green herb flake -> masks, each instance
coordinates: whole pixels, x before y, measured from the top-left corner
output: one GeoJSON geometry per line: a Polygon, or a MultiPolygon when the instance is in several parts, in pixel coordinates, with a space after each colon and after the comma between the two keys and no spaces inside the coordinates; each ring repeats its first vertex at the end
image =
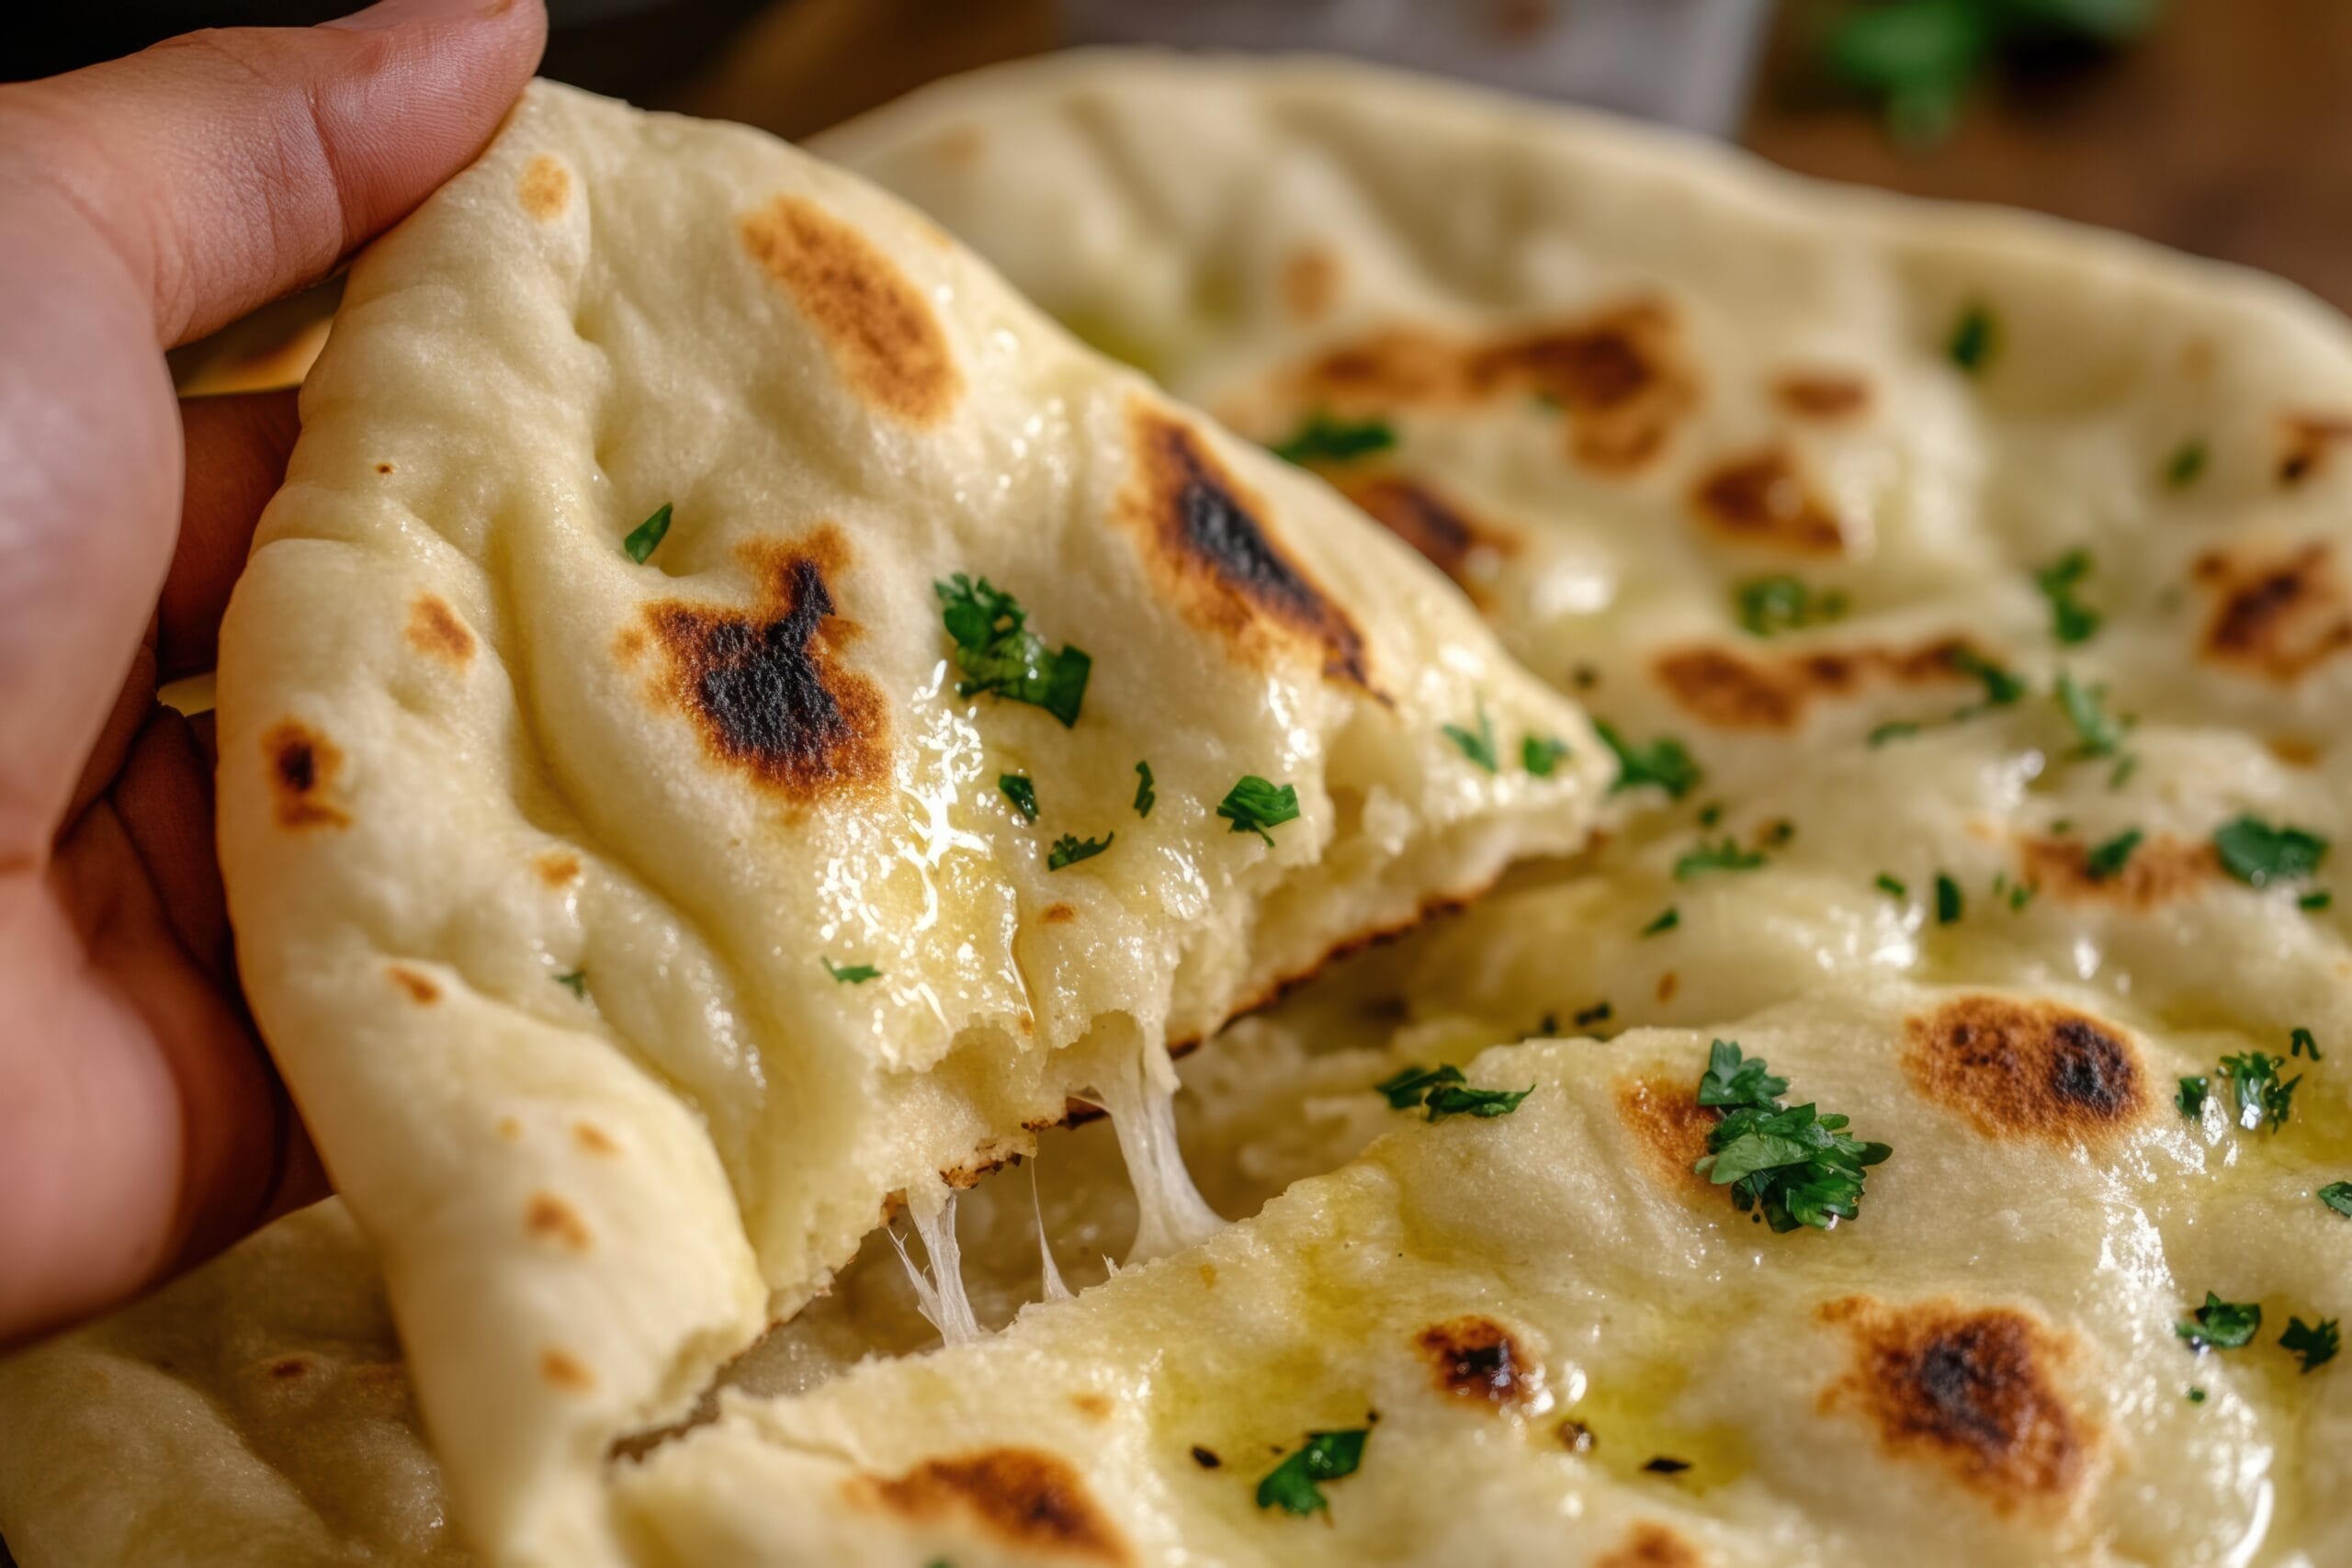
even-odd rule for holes
{"type": "Polygon", "coordinates": [[[2290,1032],[2290,1057],[2307,1056],[2315,1063],[2323,1058],[2312,1030],[2306,1027],[2295,1027],[2290,1032]]]}
{"type": "Polygon", "coordinates": [[[2335,1358],[2341,1343],[2337,1319],[2324,1319],[2308,1325],[2298,1316],[2290,1316],[2289,1325],[2278,1342],[2281,1348],[2297,1356],[2301,1363],[2301,1372],[2306,1375],[2335,1358]]]}
{"type": "Polygon", "coordinates": [[[1001,774],[998,781],[999,789],[1025,821],[1033,823],[1038,819],[1039,808],[1033,781],[1022,774],[1001,774]]]}
{"type": "Polygon", "coordinates": [[[1640,931],[1639,936],[1649,937],[1673,930],[1680,924],[1680,918],[1678,907],[1668,907],[1640,931]]]}
{"type": "Polygon", "coordinates": [[[1396,1111],[1426,1107],[1431,1123],[1451,1115],[1466,1114],[1480,1119],[1490,1119],[1510,1113],[1534,1089],[1515,1091],[1469,1089],[1460,1069],[1449,1065],[1428,1070],[1414,1064],[1374,1087],[1396,1111]]]}
{"type": "Polygon", "coordinates": [[[1724,806],[1720,802],[1711,802],[1702,807],[1697,815],[1697,824],[1703,829],[1711,829],[1719,824],[1724,814],[1724,806]]]}
{"type": "Polygon", "coordinates": [[[1270,848],[1273,841],[1270,828],[1297,818],[1301,814],[1295,787],[1287,784],[1277,787],[1268,780],[1256,775],[1242,775],[1217,807],[1216,815],[1231,822],[1231,832],[1257,832],[1270,848]]]}
{"type": "Polygon", "coordinates": [[[2104,882],[2120,874],[2144,837],[2142,829],[2131,829],[2090,849],[2085,858],[2085,874],[2093,882],[2104,882]]]}
{"type": "Polygon", "coordinates": [[[2176,1324],[2176,1333],[2198,1354],[2209,1349],[2236,1349],[2250,1344],[2259,1331],[2263,1312],[2258,1303],[2224,1302],[2210,1290],[2204,1304],[2195,1309],[2190,1319],[2176,1324]]]}
{"type": "Polygon", "coordinates": [[[1354,422],[1343,420],[1319,410],[1310,413],[1290,438],[1269,448],[1274,455],[1295,464],[1306,465],[1319,461],[1344,462],[1393,448],[1396,444],[1396,433],[1387,423],[1375,419],[1354,422]]]}
{"type": "Polygon", "coordinates": [[[854,985],[861,985],[880,976],[882,973],[879,969],[869,964],[836,965],[830,956],[821,959],[824,967],[835,981],[854,985]]]}
{"type": "Polygon", "coordinates": [[[2088,641],[2099,628],[2103,617],[2075,598],[2075,591],[2092,570],[2089,554],[2080,549],[2067,553],[2052,565],[2033,571],[2034,585],[2049,604],[2052,615],[2052,635],[2060,644],[2074,645],[2088,641]]]}
{"type": "Polygon", "coordinates": [[[1866,737],[1866,743],[1872,748],[1880,747],[1894,739],[1909,738],[1917,735],[1923,728],[1917,721],[1895,720],[1880,724],[1872,728],[1866,737]]]}
{"type": "Polygon", "coordinates": [[[2210,1079],[2204,1076],[2180,1077],[2175,1103],[2184,1118],[2194,1121],[2200,1118],[2210,1092],[2210,1079]]]}
{"type": "Polygon", "coordinates": [[[1842,591],[1827,590],[1817,593],[1794,575],[1781,574],[1754,580],[1737,586],[1735,591],[1735,609],[1740,626],[1758,638],[1842,619],[1849,608],[1849,598],[1842,591]]]}
{"type": "Polygon", "coordinates": [[[2116,756],[2130,725],[2109,714],[2105,706],[2106,686],[2087,686],[2076,682],[2069,671],[2060,671],[2053,684],[2053,697],[2075,733],[2076,744],[2068,755],[2075,760],[2116,756]]]}
{"type": "Polygon", "coordinates": [[[1596,733],[1615,756],[1620,770],[1609,791],[1610,795],[1653,784],[1665,790],[1670,798],[1679,800],[1701,781],[1702,772],[1680,741],[1663,737],[1645,748],[1627,742],[1612,726],[1604,721],[1595,721],[1596,733]]]}
{"type": "Polygon", "coordinates": [[[624,550],[636,564],[644,564],[665,537],[673,518],[673,504],[665,502],[628,535],[623,543],[624,550]]]}
{"type": "Polygon", "coordinates": [[[2311,875],[2320,868],[2331,845],[2327,839],[2294,827],[2276,827],[2247,814],[2218,829],[2211,839],[2224,870],[2237,879],[2259,889],[2274,881],[2290,881],[2311,875]]]}
{"type": "Polygon", "coordinates": [[[1490,774],[1498,773],[1499,761],[1493,728],[1482,699],[1476,705],[1476,728],[1475,731],[1454,725],[1442,726],[1444,734],[1468,761],[1490,774]]]}
{"type": "Polygon", "coordinates": [[[1026,627],[1026,613],[1013,596],[995,589],[985,577],[975,582],[963,573],[933,582],[961,678],[956,690],[960,698],[987,693],[1043,708],[1068,728],[1075,727],[1091,672],[1091,656],[1072,647],[1050,651],[1043,638],[1026,627]]]}
{"type": "Polygon", "coordinates": [[[2190,1386],[2187,1391],[2187,1400],[2192,1404],[2204,1404],[2208,1397],[2207,1391],[2201,1387],[2190,1386]]]}
{"type": "Polygon", "coordinates": [[[1956,881],[1948,874],[1939,872],[1935,881],[1935,902],[1937,922],[1941,925],[1950,925],[1958,921],[1963,914],[1963,901],[1962,892],[1956,881]]]}
{"type": "Polygon", "coordinates": [[[2352,1218],[2352,1181],[2339,1180],[2326,1185],[2316,1190],[2315,1197],[2327,1208],[2348,1218],[2352,1218]]]}
{"type": "Polygon", "coordinates": [[[1374,1091],[1385,1095],[1392,1110],[1408,1110],[1420,1106],[1432,1088],[1446,1084],[1459,1084],[1465,1081],[1460,1069],[1450,1065],[1427,1069],[1416,1064],[1408,1066],[1390,1077],[1374,1086],[1374,1091]]]}
{"type": "Polygon", "coordinates": [[[1718,843],[1702,842],[1679,857],[1674,865],[1673,875],[1678,880],[1686,880],[1710,871],[1747,871],[1761,867],[1767,857],[1759,852],[1741,850],[1733,839],[1727,836],[1718,843]]]}
{"type": "Polygon", "coordinates": [[[1972,375],[1979,373],[1985,366],[1996,345],[1997,329],[1996,320],[1988,308],[1978,301],[1967,305],[1954,324],[1946,344],[1947,356],[1958,368],[1972,375]]]}
{"type": "Polygon", "coordinates": [[[577,969],[571,972],[552,977],[555,983],[567,988],[579,999],[585,999],[585,977],[584,969],[577,969]]]}
{"type": "Polygon", "coordinates": [[[1255,1502],[1261,1509],[1278,1507],[1292,1515],[1303,1517],[1328,1509],[1328,1501],[1319,1489],[1321,1483],[1348,1476],[1358,1470],[1369,1429],[1309,1432],[1306,1443],[1287,1457],[1258,1484],[1255,1502]]]}
{"type": "Polygon", "coordinates": [[[1057,871],[1074,863],[1095,857],[1108,849],[1115,837],[1115,832],[1106,833],[1101,840],[1082,840],[1066,834],[1057,839],[1047,853],[1046,863],[1048,871],[1057,871]]]}
{"type": "Polygon", "coordinates": [[[1843,1115],[1819,1115],[1814,1104],[1783,1108],[1778,1097],[1787,1089],[1787,1079],[1770,1074],[1762,1058],[1745,1056],[1736,1042],[1715,1040],[1697,1091],[1698,1103],[1726,1108],[1722,1120],[1709,1133],[1708,1152],[1692,1168],[1717,1186],[1730,1186],[1736,1210],[1744,1213],[1755,1209],[1777,1234],[1805,1226],[1826,1230],[1857,1214],[1869,1167],[1884,1161],[1892,1153],[1889,1145],[1855,1139],[1844,1131],[1850,1120],[1843,1115]]]}
{"type": "Polygon", "coordinates": [[[2220,1070],[2228,1078],[2236,1110],[2235,1120],[2240,1128],[2250,1132],[2263,1127],[2275,1134],[2290,1116],[2293,1095],[2301,1077],[2280,1081],[2278,1071],[2287,1061],[2260,1051],[2221,1057],[2220,1070]]]}
{"type": "Polygon", "coordinates": [[[2308,912],[2324,911],[2332,906],[2332,892],[2322,889],[2303,894],[2297,900],[2298,908],[2308,912]]]}
{"type": "Polygon", "coordinates": [[[1148,761],[1139,761],[1135,768],[1138,780],[1133,801],[1133,807],[1139,818],[1148,818],[1156,802],[1153,772],[1148,761]]]}
{"type": "Polygon", "coordinates": [[[2172,489],[2184,489],[2195,482],[2207,469],[2210,456],[2207,443],[2200,439],[2190,439],[2177,447],[2166,461],[2163,471],[2164,482],[2172,489]]]}
{"type": "Polygon", "coordinates": [[[1977,681],[1985,688],[1983,706],[1987,708],[2012,705],[2028,691],[2025,682],[2005,668],[1964,646],[1953,649],[1949,656],[1951,668],[1977,681]]]}
{"type": "Polygon", "coordinates": [[[1882,873],[1876,877],[1875,886],[1889,896],[1900,899],[1907,897],[1907,886],[1888,873],[1882,873]]]}
{"type": "Polygon", "coordinates": [[[1572,755],[1570,746],[1555,736],[1540,736],[1530,734],[1521,739],[1521,756],[1523,769],[1532,775],[1548,777],[1555,773],[1557,763],[1572,755]]]}

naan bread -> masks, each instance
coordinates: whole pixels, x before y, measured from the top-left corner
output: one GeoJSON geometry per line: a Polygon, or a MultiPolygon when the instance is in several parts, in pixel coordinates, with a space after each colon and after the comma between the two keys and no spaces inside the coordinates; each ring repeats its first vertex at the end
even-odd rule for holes
{"type": "Polygon", "coordinates": [[[956,246],[890,199],[766,138],[534,86],[488,152],[355,266],[331,344],[304,389],[304,434],[223,628],[220,701],[221,847],[247,992],[342,1192],[381,1250],[395,1315],[466,1533],[494,1562],[587,1563],[618,1557],[600,1495],[610,1446],[685,1412],[722,1362],[820,1289],[899,1192],[932,1227],[949,1176],[1016,1154],[1080,1092],[1109,1105],[1144,1195],[1143,1257],[1215,1227],[1175,1159],[1165,1054],[1353,944],[1479,891],[1513,858],[1578,848],[1608,769],[1575,708],[1510,663],[1458,593],[1312,478],[1236,442],[1057,332],[956,246]],[[1519,761],[1528,734],[1568,749],[1541,772],[1519,761]],[[1036,820],[998,784],[1027,777],[1036,820]]]}

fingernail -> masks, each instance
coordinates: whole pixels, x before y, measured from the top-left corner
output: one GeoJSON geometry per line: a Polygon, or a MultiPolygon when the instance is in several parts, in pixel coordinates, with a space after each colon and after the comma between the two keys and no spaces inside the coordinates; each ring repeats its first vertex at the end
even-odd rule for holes
{"type": "Polygon", "coordinates": [[[327,22],[323,26],[356,30],[379,30],[423,23],[488,17],[506,9],[512,0],[381,0],[350,16],[327,22]]]}

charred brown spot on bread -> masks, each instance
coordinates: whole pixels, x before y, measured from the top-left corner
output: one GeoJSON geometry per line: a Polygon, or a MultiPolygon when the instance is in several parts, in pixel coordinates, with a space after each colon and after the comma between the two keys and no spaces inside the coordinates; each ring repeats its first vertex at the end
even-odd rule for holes
{"type": "Polygon", "coordinates": [[[548,1348],[541,1353],[538,1367],[541,1377],[550,1386],[575,1393],[584,1393],[594,1389],[595,1378],[588,1367],[570,1353],[560,1348],[548,1348]]]}
{"type": "Polygon", "coordinates": [[[2069,1404],[2056,1380],[2065,1351],[2041,1324],[2014,1309],[1973,1307],[1940,1300],[1895,1306],[1856,1295],[1820,1308],[1822,1320],[1843,1328],[1853,1342],[1851,1366],[1821,1396],[1822,1410],[1853,1409],[1870,1421],[1891,1455],[1935,1462],[2004,1513],[2028,1504],[2059,1501],[2078,1488],[2086,1473],[2095,1430],[2069,1404]]]}
{"type": "Polygon", "coordinates": [[[1122,502],[1121,514],[1139,535],[1163,589],[1193,622],[1221,637],[1247,657],[1270,644],[1304,646],[1314,652],[1326,677],[1371,690],[1363,638],[1343,612],[1268,533],[1261,519],[1265,507],[1217,462],[1198,430],[1140,401],[1129,414],[1136,471],[1122,502]]]}
{"type": "Polygon", "coordinates": [[[1043,923],[1053,924],[1069,923],[1076,920],[1078,912],[1074,907],[1067,903],[1057,902],[1047,907],[1042,911],[1040,919],[1043,923]]]}
{"type": "Polygon", "coordinates": [[[1387,328],[1321,355],[1295,376],[1294,391],[1302,402],[1329,404],[1349,412],[1386,412],[1396,408],[1460,402],[1468,397],[1467,356],[1462,345],[1417,328],[1387,328]]]}
{"type": "Polygon", "coordinates": [[[1438,568],[1477,602],[1485,601],[1485,573],[1477,569],[1518,554],[1521,542],[1516,536],[1475,518],[1427,482],[1396,474],[1380,474],[1341,482],[1340,490],[1351,502],[1438,568]]]}
{"type": "Polygon", "coordinates": [[[2205,634],[2203,651],[2211,660],[2283,683],[2294,682],[2318,665],[2352,649],[2352,599],[2327,543],[2314,541],[2289,553],[2250,550],[2209,552],[2195,563],[2195,575],[2213,595],[2214,608],[2205,634]]]}
{"type": "Polygon", "coordinates": [[[518,197],[523,209],[535,219],[545,222],[560,216],[568,204],[571,189],[571,175],[563,164],[549,153],[539,153],[527,164],[518,183],[518,197]]]}
{"type": "Polygon", "coordinates": [[[742,555],[761,591],[751,611],[672,601],[648,605],[644,619],[665,665],[656,687],[662,699],[692,718],[711,758],[743,771],[758,784],[796,803],[878,787],[888,776],[888,724],[883,694],[874,682],[843,664],[840,650],[858,635],[858,626],[839,615],[832,584],[843,574],[848,547],[830,524],[797,542],[747,547],[742,555]]]}
{"type": "Polygon", "coordinates": [[[1092,1392],[1084,1392],[1070,1395],[1070,1402],[1074,1409],[1091,1420],[1098,1422],[1107,1420],[1113,1412],[1113,1403],[1105,1396],[1092,1392]]]}
{"type": "Polygon", "coordinates": [[[2290,767],[2310,768],[2317,765],[2323,751],[2322,745],[2307,737],[2296,735],[2278,735],[2267,739],[2265,746],[2276,759],[2290,767]]]}
{"type": "Polygon", "coordinates": [[[862,1475],[848,1483],[844,1491],[852,1503],[880,1509],[921,1525],[960,1519],[974,1524],[1016,1552],[1038,1552],[1117,1563],[1129,1561],[1129,1551],[1075,1467],[1058,1456],[1037,1450],[1005,1447],[929,1460],[894,1480],[862,1475]]]}
{"type": "Polygon", "coordinates": [[[343,754],[322,734],[289,718],[271,726],[260,742],[267,769],[276,820],[282,827],[296,829],[347,827],[350,819],[345,811],[330,800],[334,780],[343,764],[343,754]]]}
{"type": "Polygon", "coordinates": [[[447,603],[436,596],[424,593],[412,603],[406,631],[408,640],[418,651],[461,667],[470,660],[477,644],[473,635],[447,603]]]}
{"type": "Polygon", "coordinates": [[[1699,1105],[1693,1087],[1689,1082],[1662,1076],[1623,1081],[1615,1088],[1617,1113],[1658,1182],[1690,1193],[1712,1191],[1711,1184],[1691,1167],[1708,1153],[1709,1134],[1721,1120],[1720,1111],[1699,1105]]]}
{"type": "Polygon", "coordinates": [[[1800,418],[1826,421],[1848,418],[1867,411],[1871,400],[1871,386],[1862,377],[1852,373],[1826,370],[1798,370],[1786,373],[1774,379],[1771,389],[1774,400],[1787,412],[1800,418]]]}
{"type": "Polygon", "coordinates": [[[1656,998],[1660,1005],[1670,1003],[1679,989],[1679,973],[1669,969],[1659,976],[1655,987],[1656,998]]]}
{"type": "Polygon", "coordinates": [[[1594,1563],[1594,1568],[1703,1568],[1704,1560],[1696,1547],[1664,1525],[1650,1521],[1637,1521],[1632,1526],[1623,1540],[1594,1563]]]}
{"type": "Polygon", "coordinates": [[[574,1123],[572,1129],[574,1139],[581,1148],[589,1153],[601,1156],[611,1156],[620,1152],[620,1145],[611,1135],[594,1123],[582,1121],[574,1123]]]}
{"type": "Polygon", "coordinates": [[[268,1377],[275,1381],[286,1382],[298,1381],[307,1376],[312,1364],[308,1357],[297,1354],[280,1358],[269,1363],[266,1370],[268,1377]]]}
{"type": "Polygon", "coordinates": [[[1850,696],[1872,685],[1916,686],[1967,681],[1960,656],[1968,645],[1957,639],[1941,639],[1912,649],[1859,648],[1783,655],[1762,655],[1727,648],[1705,646],[1667,649],[1657,658],[1653,672],[1673,700],[1692,716],[1716,728],[1788,731],[1798,727],[1815,700],[1850,696]]]}
{"type": "Polygon", "coordinates": [[[525,1218],[526,1230],[534,1238],[556,1243],[575,1251],[586,1252],[593,1245],[592,1236],[583,1220],[570,1205],[552,1194],[541,1191],[533,1193],[527,1202],[525,1218]]]}
{"type": "Polygon", "coordinates": [[[1307,244],[1293,252],[1283,262],[1281,276],[1281,296],[1285,309],[1295,321],[1311,323],[1326,314],[1337,299],[1341,276],[1341,264],[1338,255],[1324,245],[1307,244]]]}
{"type": "Polygon", "coordinates": [[[2352,440],[2352,417],[2340,414],[2290,413],[2281,417],[2277,473],[2282,484],[2298,485],[2320,471],[2329,459],[2335,445],[2352,440]]]}
{"type": "Polygon", "coordinates": [[[389,462],[379,462],[375,467],[375,470],[379,476],[391,474],[394,470],[394,466],[389,462]]]}
{"type": "Polygon", "coordinates": [[[1542,1379],[1541,1363],[1528,1356],[1501,1324],[1483,1315],[1466,1315],[1428,1326],[1416,1335],[1415,1343],[1432,1364],[1436,1387],[1446,1393],[1505,1408],[1523,1404],[1539,1395],[1542,1379]]]}
{"type": "Polygon", "coordinates": [[[1923,1096],[1961,1115],[1987,1137],[2035,1136],[2067,1142],[2082,1141],[2130,1124],[2143,1116],[2150,1103],[2145,1072],[2129,1038],[2109,1023],[2047,1000],[1972,994],[1951,998],[1929,1013],[1906,1020],[1905,1072],[1923,1096]]]}
{"type": "Polygon", "coordinates": [[[950,412],[962,390],[962,379],[944,331],[921,291],[895,263],[854,227],[806,198],[786,195],[741,220],[740,233],[750,256],[790,292],[801,313],[820,331],[834,367],[863,400],[886,414],[920,427],[936,423],[950,412]]]}
{"type": "Polygon", "coordinates": [[[547,851],[534,857],[533,867],[542,882],[552,889],[564,887],[579,877],[582,871],[582,863],[577,854],[568,851],[547,851]]]}
{"type": "Polygon", "coordinates": [[[1843,550],[1844,532],[1835,513],[1817,495],[1793,457],[1785,449],[1774,448],[1724,461],[1704,473],[1691,493],[1691,507],[1705,524],[1728,539],[1797,553],[1829,554],[1843,550]]]}
{"type": "Polygon", "coordinates": [[[2119,869],[2102,872],[2093,864],[2091,844],[2074,836],[2031,836],[2020,841],[2019,881],[2072,903],[2104,903],[2144,911],[2194,895],[2218,875],[2219,860],[2210,842],[2187,840],[2159,832],[2140,841],[2119,869]]]}
{"type": "Polygon", "coordinates": [[[418,1005],[428,1005],[437,1000],[440,994],[439,987],[428,976],[404,965],[393,964],[387,968],[387,976],[418,1005]]]}

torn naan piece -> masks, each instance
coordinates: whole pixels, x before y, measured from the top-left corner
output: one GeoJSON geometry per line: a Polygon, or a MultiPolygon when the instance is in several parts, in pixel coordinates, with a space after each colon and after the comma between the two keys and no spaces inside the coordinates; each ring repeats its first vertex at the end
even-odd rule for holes
{"type": "Polygon", "coordinates": [[[1497,1047],[1468,1065],[1468,1087],[1525,1098],[1494,1118],[1385,1111],[1397,1129],[1338,1173],[1301,1182],[1250,1222],[1068,1302],[1039,1304],[990,1341],[855,1370],[797,1400],[725,1399],[720,1419],[662,1445],[621,1474],[616,1490],[650,1561],[771,1565],[846,1562],[1729,1564],[2292,1562],[2334,1561],[2352,1546],[2332,1496],[2344,1479],[2352,1390],[2292,1329],[2338,1315],[2352,1267],[2352,1225],[2312,1195],[2341,1172],[2346,1094],[2333,1076],[2275,1132],[2236,1128],[2216,1101],[2187,1119],[2172,1104],[2176,1077],[2208,1067],[2216,1035],[2165,1033],[2086,993],[1863,984],[1726,1027],[1497,1047]],[[1733,1112],[1699,1100],[1711,1076],[1720,1089],[1852,1116],[1849,1135],[1891,1147],[1837,1229],[1775,1231],[1693,1169],[1733,1112]],[[2208,1293],[2264,1314],[2251,1336],[2195,1316],[2208,1293]],[[1711,1075],[1723,1040],[1743,1071],[1711,1075]]]}
{"type": "Polygon", "coordinates": [[[491,1562],[588,1563],[616,1556],[602,1482],[612,1444],[683,1415],[721,1363],[823,1287],[898,1193],[934,1230],[943,1184],[1021,1150],[1079,1094],[1109,1107],[1143,1198],[1137,1253],[1162,1252],[1215,1226],[1175,1157],[1164,1043],[1191,1041],[1349,946],[1482,890],[1512,859],[1579,848],[1608,771],[1576,709],[1513,666],[1451,587],[1313,479],[1265,457],[1067,338],[944,236],[891,199],[767,138],[537,85],[484,156],[362,258],[303,400],[304,433],[223,628],[220,701],[221,848],[247,993],[343,1194],[381,1253],[393,1308],[461,1524],[491,1562]]]}
{"type": "Polygon", "coordinates": [[[1731,150],[1582,112],[1352,63],[1102,52],[1017,62],[933,86],[820,138],[820,150],[917,202],[1051,312],[1273,449],[1316,468],[1456,579],[1532,669],[1573,692],[1635,750],[1675,737],[1720,788],[1780,781],[1804,748],[1860,742],[1888,721],[1933,722],[1998,697],[2002,670],[2047,682],[2078,642],[2103,658],[2115,712],[2197,722],[2214,716],[2308,754],[2352,732],[2352,334],[2342,316],[2278,280],[2012,211],[1922,203],[1796,178],[1731,150]]]}

